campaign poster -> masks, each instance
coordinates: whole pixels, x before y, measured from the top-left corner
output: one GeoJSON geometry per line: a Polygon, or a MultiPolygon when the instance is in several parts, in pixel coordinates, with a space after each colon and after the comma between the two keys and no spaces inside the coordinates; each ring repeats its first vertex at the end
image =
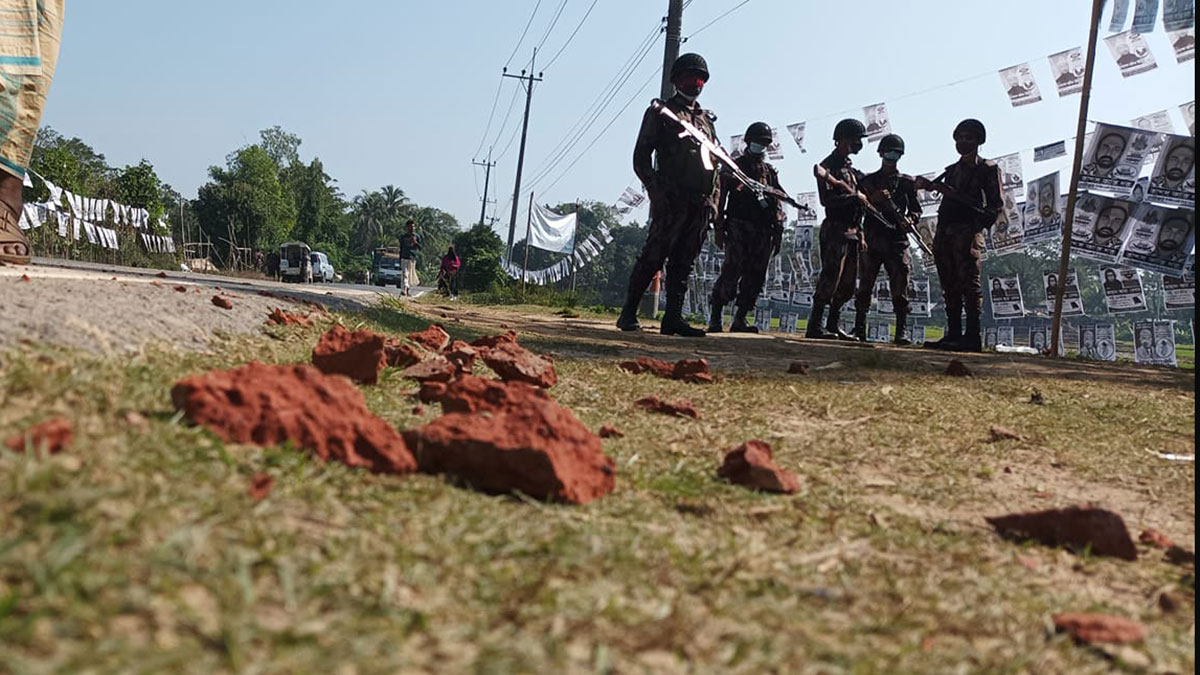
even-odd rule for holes
{"type": "Polygon", "coordinates": [[[1081,194],[1076,199],[1076,211],[1072,235],[1072,250],[1075,255],[1105,263],[1115,263],[1131,230],[1137,205],[1129,201],[1090,194],[1081,194]]]}
{"type": "Polygon", "coordinates": [[[1081,190],[1097,190],[1114,193],[1118,196],[1126,196],[1131,193],[1157,134],[1152,131],[1101,123],[1097,126],[1086,151],[1083,165],[1081,169],[1079,185],[1081,190]]]}
{"type": "Polygon", "coordinates": [[[1134,223],[1118,261],[1122,264],[1164,274],[1182,274],[1194,241],[1194,211],[1180,210],[1144,203],[1136,209],[1134,223]]]}
{"type": "Polygon", "coordinates": [[[1016,345],[1015,338],[1014,327],[1007,325],[997,326],[997,345],[1012,347],[1016,345]]]}
{"type": "MultiPolygon", "coordinates": [[[[1077,316],[1085,314],[1077,279],[1076,273],[1073,269],[1068,271],[1067,280],[1063,293],[1064,293],[1062,309],[1063,316],[1077,316]]],[[[1046,308],[1048,313],[1053,313],[1059,281],[1057,271],[1043,271],[1043,277],[1044,287],[1046,295],[1046,308]]]]}
{"type": "Polygon", "coordinates": [[[1025,199],[1025,192],[1023,170],[1020,153],[1012,153],[994,159],[1001,171],[1003,193],[1007,196],[1011,196],[1016,203],[1025,199]]]}
{"type": "Polygon", "coordinates": [[[796,144],[798,148],[802,153],[806,152],[804,146],[806,123],[800,121],[799,123],[789,124],[786,128],[796,144]]]}
{"type": "Polygon", "coordinates": [[[1164,29],[1168,31],[1177,31],[1194,26],[1195,16],[1195,0],[1163,0],[1163,21],[1164,29]]]}
{"type": "Polygon", "coordinates": [[[797,211],[797,223],[810,227],[810,245],[811,243],[811,229],[818,221],[818,213],[817,208],[819,204],[818,192],[804,192],[796,195],[796,200],[801,206],[797,211]]]}
{"type": "Polygon", "coordinates": [[[886,107],[884,103],[873,104],[863,107],[863,114],[866,124],[867,138],[868,142],[874,142],[879,140],[892,132],[889,116],[886,107]]]}
{"type": "Polygon", "coordinates": [[[1022,63],[1007,68],[1001,69],[999,74],[1004,87],[1013,107],[1018,107],[1042,101],[1039,88],[1028,63],[1022,63]]]}
{"type": "MultiPolygon", "coordinates": [[[[937,228],[937,216],[922,217],[916,224],[915,229],[917,234],[930,250],[933,250],[933,243],[937,228]]],[[[922,269],[928,273],[936,270],[936,266],[932,256],[926,255],[922,251],[922,269]]]]}
{"type": "Polygon", "coordinates": [[[1146,302],[1139,272],[1135,268],[1112,266],[1101,267],[1102,284],[1106,305],[1109,313],[1125,313],[1146,311],[1146,302]]]}
{"type": "Polygon", "coordinates": [[[930,280],[927,278],[922,278],[910,277],[908,286],[909,316],[919,316],[930,317],[932,308],[930,297],[930,280]]]}
{"type": "Polygon", "coordinates": [[[1024,248],[1024,234],[1022,218],[1023,206],[1015,203],[1011,194],[1006,192],[1004,196],[1004,212],[991,229],[987,231],[986,239],[990,250],[1001,256],[1020,251],[1024,248]]]}
{"type": "Polygon", "coordinates": [[[1063,215],[1060,209],[1059,180],[1060,173],[1057,171],[1029,182],[1027,189],[1027,199],[1024,210],[1024,243],[1027,245],[1060,240],[1063,221],[1063,215]]]}
{"type": "Polygon", "coordinates": [[[1131,122],[1131,126],[1140,130],[1154,132],[1150,146],[1147,153],[1146,164],[1154,164],[1157,160],[1159,154],[1167,140],[1167,135],[1174,133],[1174,127],[1169,114],[1165,109],[1150,114],[1135,118],[1131,122]]]}
{"type": "Polygon", "coordinates": [[[873,291],[876,303],[876,309],[878,313],[890,315],[894,314],[894,306],[891,295],[889,282],[886,276],[882,275],[876,280],[873,291]]]}
{"type": "Polygon", "coordinates": [[[1188,132],[1193,136],[1195,135],[1195,116],[1194,99],[1193,101],[1180,105],[1179,109],[1183,117],[1188,128],[1188,132]]]}
{"type": "Polygon", "coordinates": [[[1162,150],[1159,154],[1146,191],[1149,200],[1158,203],[1194,208],[1196,196],[1195,183],[1195,138],[1190,136],[1166,135],[1162,150]]]}
{"type": "MultiPolygon", "coordinates": [[[[1085,66],[1082,48],[1076,47],[1071,49],[1053,54],[1048,57],[1059,97],[1076,94],[1082,92],[1085,66]]],[[[1063,152],[1065,156],[1065,147],[1063,152]]]]}
{"type": "Polygon", "coordinates": [[[1194,27],[1189,27],[1180,30],[1168,32],[1168,38],[1171,43],[1177,62],[1181,64],[1194,59],[1195,37],[1195,31],[1194,27]]]}
{"type": "Polygon", "coordinates": [[[1066,156],[1067,154],[1065,141],[1057,141],[1057,142],[1035,147],[1034,150],[1034,162],[1040,162],[1066,156]]]}
{"type": "Polygon", "coordinates": [[[989,283],[991,307],[993,319],[1007,319],[1023,317],[1025,313],[1019,276],[1011,276],[1009,277],[989,277],[989,283]]]}
{"type": "Polygon", "coordinates": [[[911,341],[914,345],[920,346],[926,344],[926,327],[923,325],[919,326],[911,327],[909,336],[911,341]]]}
{"type": "Polygon", "coordinates": [[[1081,357],[1094,360],[1109,361],[1115,361],[1117,353],[1114,324],[1089,324],[1081,327],[1078,345],[1078,351],[1081,357]]]}
{"type": "MultiPolygon", "coordinates": [[[[922,190],[917,190],[918,200],[923,213],[928,214],[927,217],[931,217],[935,216],[942,199],[942,194],[934,190],[922,190]]],[[[921,178],[931,181],[938,176],[934,171],[926,174],[922,174],[921,178]]]]}
{"type": "Polygon", "coordinates": [[[1104,40],[1117,64],[1123,77],[1131,77],[1155,69],[1157,65],[1153,55],[1141,34],[1129,31],[1106,37],[1104,40]]]}
{"type": "Polygon", "coordinates": [[[983,349],[989,351],[996,349],[998,337],[998,326],[986,326],[983,331],[983,349]]]}
{"type": "Polygon", "coordinates": [[[1164,307],[1169,311],[1194,309],[1195,277],[1180,277],[1163,275],[1163,293],[1164,307]]]}
{"type": "Polygon", "coordinates": [[[1173,321],[1139,321],[1134,323],[1135,355],[1135,362],[1140,364],[1177,366],[1173,321]]]}

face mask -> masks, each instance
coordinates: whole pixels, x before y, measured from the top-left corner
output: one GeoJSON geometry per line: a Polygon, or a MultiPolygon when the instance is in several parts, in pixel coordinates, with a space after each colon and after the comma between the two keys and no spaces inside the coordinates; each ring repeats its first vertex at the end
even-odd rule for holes
{"type": "Polygon", "coordinates": [[[859,140],[854,140],[851,149],[853,154],[856,154],[861,151],[863,147],[863,143],[860,138],[859,140]]]}
{"type": "Polygon", "coordinates": [[[754,155],[763,155],[766,149],[766,146],[762,144],[753,142],[747,144],[747,152],[754,155]]]}
{"type": "Polygon", "coordinates": [[[902,157],[902,153],[894,151],[888,151],[890,152],[883,153],[882,157],[886,160],[893,163],[898,162],[901,157],[902,157]]]}

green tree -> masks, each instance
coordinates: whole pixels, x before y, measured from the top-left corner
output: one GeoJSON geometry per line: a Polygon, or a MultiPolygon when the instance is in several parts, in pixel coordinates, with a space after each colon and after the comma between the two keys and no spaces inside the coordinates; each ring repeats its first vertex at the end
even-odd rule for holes
{"type": "Polygon", "coordinates": [[[300,163],[300,159],[298,149],[302,142],[299,136],[285,131],[278,125],[260,131],[260,145],[281,170],[300,163]]]}
{"type": "Polygon", "coordinates": [[[281,183],[277,164],[263,148],[256,144],[237,151],[230,156],[227,168],[211,167],[209,171],[211,181],[200,188],[196,208],[201,227],[211,240],[218,245],[218,250],[226,264],[232,261],[232,250],[234,246],[251,249],[276,247],[290,236],[295,222],[295,204],[281,183]]]}
{"type": "Polygon", "coordinates": [[[115,180],[119,190],[119,201],[133,207],[146,209],[153,220],[161,220],[164,214],[163,193],[163,184],[150,163],[143,159],[139,164],[132,166],[127,166],[119,172],[115,180]]]}
{"type": "Polygon", "coordinates": [[[464,232],[460,232],[455,239],[456,251],[462,262],[459,278],[460,290],[464,292],[478,292],[488,290],[503,282],[507,277],[500,265],[500,260],[505,247],[503,240],[486,224],[478,224],[464,232]]]}
{"type": "Polygon", "coordinates": [[[41,127],[35,142],[30,167],[35,172],[63,188],[88,196],[115,199],[119,197],[119,190],[114,182],[116,171],[108,165],[105,157],[79,138],[66,138],[49,126],[41,127]]]}

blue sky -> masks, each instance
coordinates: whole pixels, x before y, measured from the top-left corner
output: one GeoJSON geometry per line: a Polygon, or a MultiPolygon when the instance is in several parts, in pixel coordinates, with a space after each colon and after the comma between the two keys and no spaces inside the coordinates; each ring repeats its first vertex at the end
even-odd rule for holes
{"type": "MultiPolygon", "coordinates": [[[[538,0],[435,2],[364,0],[357,3],[270,0],[124,1],[72,3],[67,11],[62,54],[44,122],[87,141],[116,165],[148,159],[165,179],[189,197],[231,150],[256,140],[258,130],[277,124],[303,137],[302,157],[319,156],[347,195],[391,183],[419,202],[449,211],[467,226],[479,217],[483,172],[472,167],[500,82],[500,69],[508,60],[538,0]]],[[[1079,96],[1057,97],[1045,56],[1085,43],[1090,0],[1010,0],[1005,3],[959,0],[825,2],[754,0],[690,39],[683,49],[705,54],[713,74],[701,102],[716,112],[723,142],[759,118],[777,127],[807,120],[807,154],[785,139],[780,179],[791,192],[815,189],[810,167],[831,147],[828,137],[836,120],[879,101],[888,102],[894,128],[909,144],[902,169],[914,173],[934,170],[954,160],[950,130],[961,117],[980,117],[990,128],[984,155],[996,156],[1073,136],[1079,96]],[[1044,101],[1019,108],[1010,106],[995,70],[1030,60],[1044,101]]],[[[665,14],[667,0],[597,0],[590,16],[535,90],[525,171],[527,181],[541,173],[551,152],[581,117],[595,110],[590,104],[665,14]]],[[[612,201],[634,180],[630,156],[642,110],[657,92],[663,42],[659,39],[574,152],[533,186],[539,202],[612,201]],[[611,120],[611,126],[586,153],[579,153],[611,120]]],[[[1091,119],[1117,122],[1168,108],[1179,133],[1187,132],[1176,106],[1194,99],[1194,61],[1177,64],[1160,24],[1147,39],[1159,68],[1124,80],[1105,46],[1100,44],[1091,119]]],[[[559,50],[592,4],[590,0],[543,0],[509,69],[520,70],[544,35],[541,65],[559,50]],[[547,31],[560,5],[559,22],[547,31]]],[[[478,160],[495,141],[498,156],[519,125],[522,101],[517,100],[503,133],[498,132],[517,86],[510,79],[502,85],[493,124],[478,160]]],[[[514,141],[492,176],[501,228],[507,226],[517,151],[514,141]]],[[[683,35],[690,35],[741,0],[693,0],[685,13],[683,35]]],[[[1066,166],[1064,161],[1033,164],[1031,150],[1025,154],[1026,180],[1066,166]]],[[[868,148],[857,159],[861,168],[875,169],[878,157],[868,148]]]]}

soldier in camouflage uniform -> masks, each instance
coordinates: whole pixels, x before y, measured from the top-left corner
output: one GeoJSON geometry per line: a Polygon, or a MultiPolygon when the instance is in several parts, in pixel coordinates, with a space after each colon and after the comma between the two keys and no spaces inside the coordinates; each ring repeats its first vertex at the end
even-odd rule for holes
{"type": "Polygon", "coordinates": [[[976,119],[967,119],[956,126],[953,136],[961,160],[945,169],[943,180],[929,181],[919,178],[917,188],[935,190],[944,195],[938,210],[938,225],[933,244],[934,258],[943,290],[947,319],[947,330],[943,340],[925,344],[929,348],[955,351],[982,352],[980,321],[982,306],[981,263],[984,246],[984,232],[994,224],[1003,212],[1003,196],[1000,169],[996,163],[978,156],[979,147],[986,141],[986,128],[976,119]],[[966,315],[966,328],[964,333],[962,321],[964,310],[966,315]]]}
{"type": "Polygon", "coordinates": [[[866,197],[855,190],[863,174],[852,167],[850,156],[861,151],[866,130],[862,123],[853,119],[845,119],[836,124],[834,132],[835,150],[820,163],[833,178],[842,182],[849,190],[830,186],[823,180],[818,180],[818,192],[827,216],[820,226],[819,238],[822,266],[813,297],[813,308],[808,321],[806,338],[854,340],[838,326],[841,307],[854,296],[859,253],[863,243],[861,231],[866,197]],[[829,315],[822,325],[827,307],[829,315]]]}
{"type": "Polygon", "coordinates": [[[910,276],[909,245],[905,230],[899,226],[900,220],[916,223],[922,213],[913,178],[898,172],[897,163],[905,151],[904,141],[899,135],[889,134],[880,139],[878,150],[883,161],[880,170],[864,177],[859,186],[883,216],[891,221],[888,225],[873,217],[868,217],[864,224],[866,248],[860,255],[858,291],[855,298],[856,320],[852,333],[860,341],[867,341],[866,319],[870,308],[872,291],[881,266],[886,270],[896,319],[895,345],[911,345],[907,327],[909,305],[907,292],[910,276]]]}
{"type": "MultiPolygon", "coordinates": [[[[646,189],[651,203],[650,225],[647,240],[631,272],[626,301],[616,325],[623,331],[641,330],[636,314],[642,296],[657,271],[666,263],[666,306],[661,328],[663,334],[702,338],[705,333],[688,325],[681,315],[690,273],[715,213],[720,190],[715,161],[691,137],[680,137],[680,126],[651,107],[645,112],[633,154],[634,170],[646,189]]],[[[697,54],[683,54],[672,65],[671,78],[677,93],[664,104],[681,119],[689,122],[715,141],[715,115],[699,106],[696,100],[710,76],[705,60],[697,54]]]]}
{"type": "MultiPolygon", "coordinates": [[[[722,332],[722,312],[724,305],[736,299],[736,310],[730,332],[758,333],[759,327],[746,324],[746,315],[754,307],[764,284],[770,259],[780,250],[783,230],[784,212],[779,199],[768,194],[760,198],[738,181],[728,177],[722,182],[721,204],[715,225],[715,240],[718,247],[723,247],[726,253],[721,271],[712,291],[708,333],[722,332]]],[[[782,191],[776,169],[764,159],[766,150],[774,140],[770,126],[763,122],[756,122],[747,129],[744,138],[747,145],[746,153],[736,160],[739,167],[754,180],[782,191]]]]}

